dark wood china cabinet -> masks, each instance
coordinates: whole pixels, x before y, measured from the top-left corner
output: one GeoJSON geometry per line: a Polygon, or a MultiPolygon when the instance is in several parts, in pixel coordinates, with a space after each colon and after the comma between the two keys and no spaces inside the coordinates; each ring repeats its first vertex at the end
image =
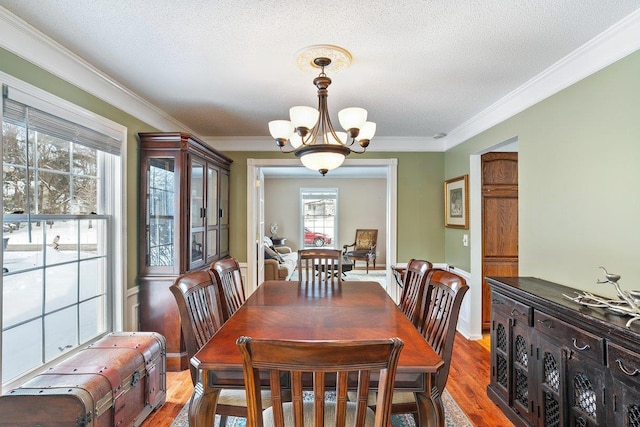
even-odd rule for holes
{"type": "Polygon", "coordinates": [[[140,330],[162,333],[167,339],[167,366],[169,370],[183,370],[188,368],[189,361],[181,336],[178,308],[169,287],[179,275],[190,271],[208,268],[209,263],[229,255],[229,171],[232,160],[187,133],[139,133],[140,149],[139,267],[138,282],[140,289],[140,330]]]}
{"type": "Polygon", "coordinates": [[[640,323],[635,323],[626,328],[625,323],[629,319],[600,308],[588,308],[565,298],[563,294],[576,296],[574,289],[532,277],[501,278],[487,278],[492,293],[491,328],[491,378],[487,391],[490,398],[500,407],[516,426],[619,426],[640,427],[640,334],[640,323]]]}

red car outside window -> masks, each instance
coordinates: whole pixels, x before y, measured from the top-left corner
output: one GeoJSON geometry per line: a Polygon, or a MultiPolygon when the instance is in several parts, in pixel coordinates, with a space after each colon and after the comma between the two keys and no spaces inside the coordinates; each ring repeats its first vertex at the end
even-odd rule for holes
{"type": "Polygon", "coordinates": [[[312,231],[305,227],[304,232],[304,245],[310,245],[312,244],[317,247],[321,247],[326,245],[331,244],[331,238],[325,234],[317,232],[312,231]]]}

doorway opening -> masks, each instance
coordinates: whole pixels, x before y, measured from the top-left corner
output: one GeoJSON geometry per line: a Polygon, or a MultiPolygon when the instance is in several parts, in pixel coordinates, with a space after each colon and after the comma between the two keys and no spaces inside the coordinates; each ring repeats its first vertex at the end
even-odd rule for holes
{"type": "MultiPolygon", "coordinates": [[[[297,169],[301,173],[305,173],[306,169],[302,167],[297,159],[247,159],[247,266],[246,281],[247,293],[251,294],[263,280],[263,272],[260,267],[263,263],[264,252],[260,250],[265,233],[264,224],[264,201],[262,197],[264,189],[264,177],[261,178],[264,170],[268,171],[272,168],[284,168],[297,169]]],[[[347,159],[343,165],[332,172],[333,176],[339,176],[343,179],[349,179],[349,175],[362,178],[363,171],[370,170],[382,171],[386,184],[386,207],[385,217],[386,239],[386,260],[387,266],[396,264],[397,239],[397,159],[347,159]]],[[[388,268],[386,272],[387,292],[395,299],[399,294],[396,283],[391,276],[391,272],[388,268]]]]}

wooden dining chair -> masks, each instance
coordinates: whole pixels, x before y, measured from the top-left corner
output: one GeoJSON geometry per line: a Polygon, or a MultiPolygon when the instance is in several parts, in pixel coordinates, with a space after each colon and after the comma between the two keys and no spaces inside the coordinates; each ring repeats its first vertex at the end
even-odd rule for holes
{"type": "MultiPolygon", "coordinates": [[[[446,385],[451,364],[451,359],[460,307],[465,294],[469,288],[465,279],[452,272],[438,269],[431,269],[427,275],[426,281],[424,302],[420,310],[420,319],[419,330],[433,349],[444,361],[444,365],[437,374],[435,384],[441,396],[446,385]]],[[[410,413],[417,417],[417,408],[414,394],[410,392],[395,392],[393,398],[392,413],[410,413]]]]}
{"type": "Polygon", "coordinates": [[[303,249],[298,251],[298,283],[305,284],[335,285],[341,283],[342,263],[342,254],[340,250],[336,249],[303,249]]]}
{"type": "Polygon", "coordinates": [[[247,427],[260,427],[264,425],[280,427],[368,426],[386,427],[390,425],[390,410],[397,365],[400,352],[404,344],[399,338],[353,341],[302,341],[253,339],[249,337],[240,337],[237,341],[242,356],[245,385],[248,403],[247,427]],[[273,399],[271,408],[264,410],[259,391],[261,386],[261,370],[264,378],[268,378],[273,399]],[[280,398],[281,387],[289,381],[291,386],[292,398],[289,403],[280,398]],[[367,398],[371,388],[377,391],[377,403],[375,411],[367,407],[367,398]],[[353,402],[347,402],[347,387],[356,387],[358,398],[353,402]],[[312,387],[313,400],[304,399],[303,389],[305,385],[312,387]],[[371,374],[380,376],[377,389],[370,384],[371,374]],[[327,391],[335,391],[335,399],[327,400],[327,391]]]}
{"type": "Polygon", "coordinates": [[[421,306],[423,302],[426,281],[428,272],[433,266],[431,262],[424,260],[411,259],[407,265],[404,274],[403,287],[401,297],[398,306],[408,319],[417,327],[419,326],[419,318],[421,306]]]}
{"type": "Polygon", "coordinates": [[[221,259],[212,263],[210,268],[216,281],[223,300],[222,309],[223,307],[223,321],[226,321],[244,303],[246,299],[240,268],[238,262],[232,257],[221,259]]]}
{"type": "MultiPolygon", "coordinates": [[[[210,271],[205,270],[186,273],[178,277],[170,288],[176,300],[180,315],[182,333],[189,360],[193,357],[202,346],[214,335],[224,322],[222,303],[218,287],[210,271]]],[[[244,390],[222,389],[215,412],[221,416],[220,426],[224,427],[228,416],[247,418],[247,410],[246,395],[244,390]]],[[[264,391],[261,402],[267,407],[271,405],[270,392],[264,391]]],[[[197,382],[197,369],[190,363],[191,376],[194,387],[197,382]]]]}

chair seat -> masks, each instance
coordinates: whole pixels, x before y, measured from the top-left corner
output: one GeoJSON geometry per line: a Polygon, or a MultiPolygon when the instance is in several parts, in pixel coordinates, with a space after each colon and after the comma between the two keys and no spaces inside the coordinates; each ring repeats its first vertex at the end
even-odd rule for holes
{"type": "Polygon", "coordinates": [[[361,258],[370,257],[374,257],[376,253],[373,253],[368,250],[358,250],[354,251],[350,251],[345,253],[345,256],[350,257],[363,257],[361,258]]]}
{"type": "MultiPolygon", "coordinates": [[[[222,389],[218,401],[218,405],[240,406],[245,407],[247,406],[246,391],[243,389],[222,389]]],[[[261,400],[263,409],[270,407],[272,405],[271,400],[271,392],[267,390],[263,390],[261,393],[261,400]]],[[[292,399],[290,393],[283,393],[283,400],[288,400],[292,399]]]]}
{"type": "MultiPolygon", "coordinates": [[[[325,419],[324,427],[329,427],[334,425],[335,412],[336,406],[336,402],[326,402],[324,415],[325,419]]],[[[303,402],[304,424],[305,427],[314,427],[313,402],[303,402]]],[[[283,404],[283,408],[285,425],[290,426],[294,426],[293,403],[288,402],[283,404]]],[[[356,403],[352,402],[347,402],[347,413],[345,425],[350,426],[354,425],[356,413],[356,403]]],[[[274,426],[273,409],[270,407],[263,411],[263,427],[274,426]]],[[[375,412],[368,407],[365,419],[365,427],[374,427],[375,423],[375,412]]]]}
{"type": "MultiPolygon", "coordinates": [[[[413,392],[395,392],[394,390],[393,396],[392,405],[398,404],[402,404],[415,403],[415,397],[413,392]]],[[[372,392],[368,394],[367,406],[371,407],[376,405],[377,394],[372,392]]],[[[348,399],[354,403],[357,398],[356,392],[348,392],[348,399]]]]}

